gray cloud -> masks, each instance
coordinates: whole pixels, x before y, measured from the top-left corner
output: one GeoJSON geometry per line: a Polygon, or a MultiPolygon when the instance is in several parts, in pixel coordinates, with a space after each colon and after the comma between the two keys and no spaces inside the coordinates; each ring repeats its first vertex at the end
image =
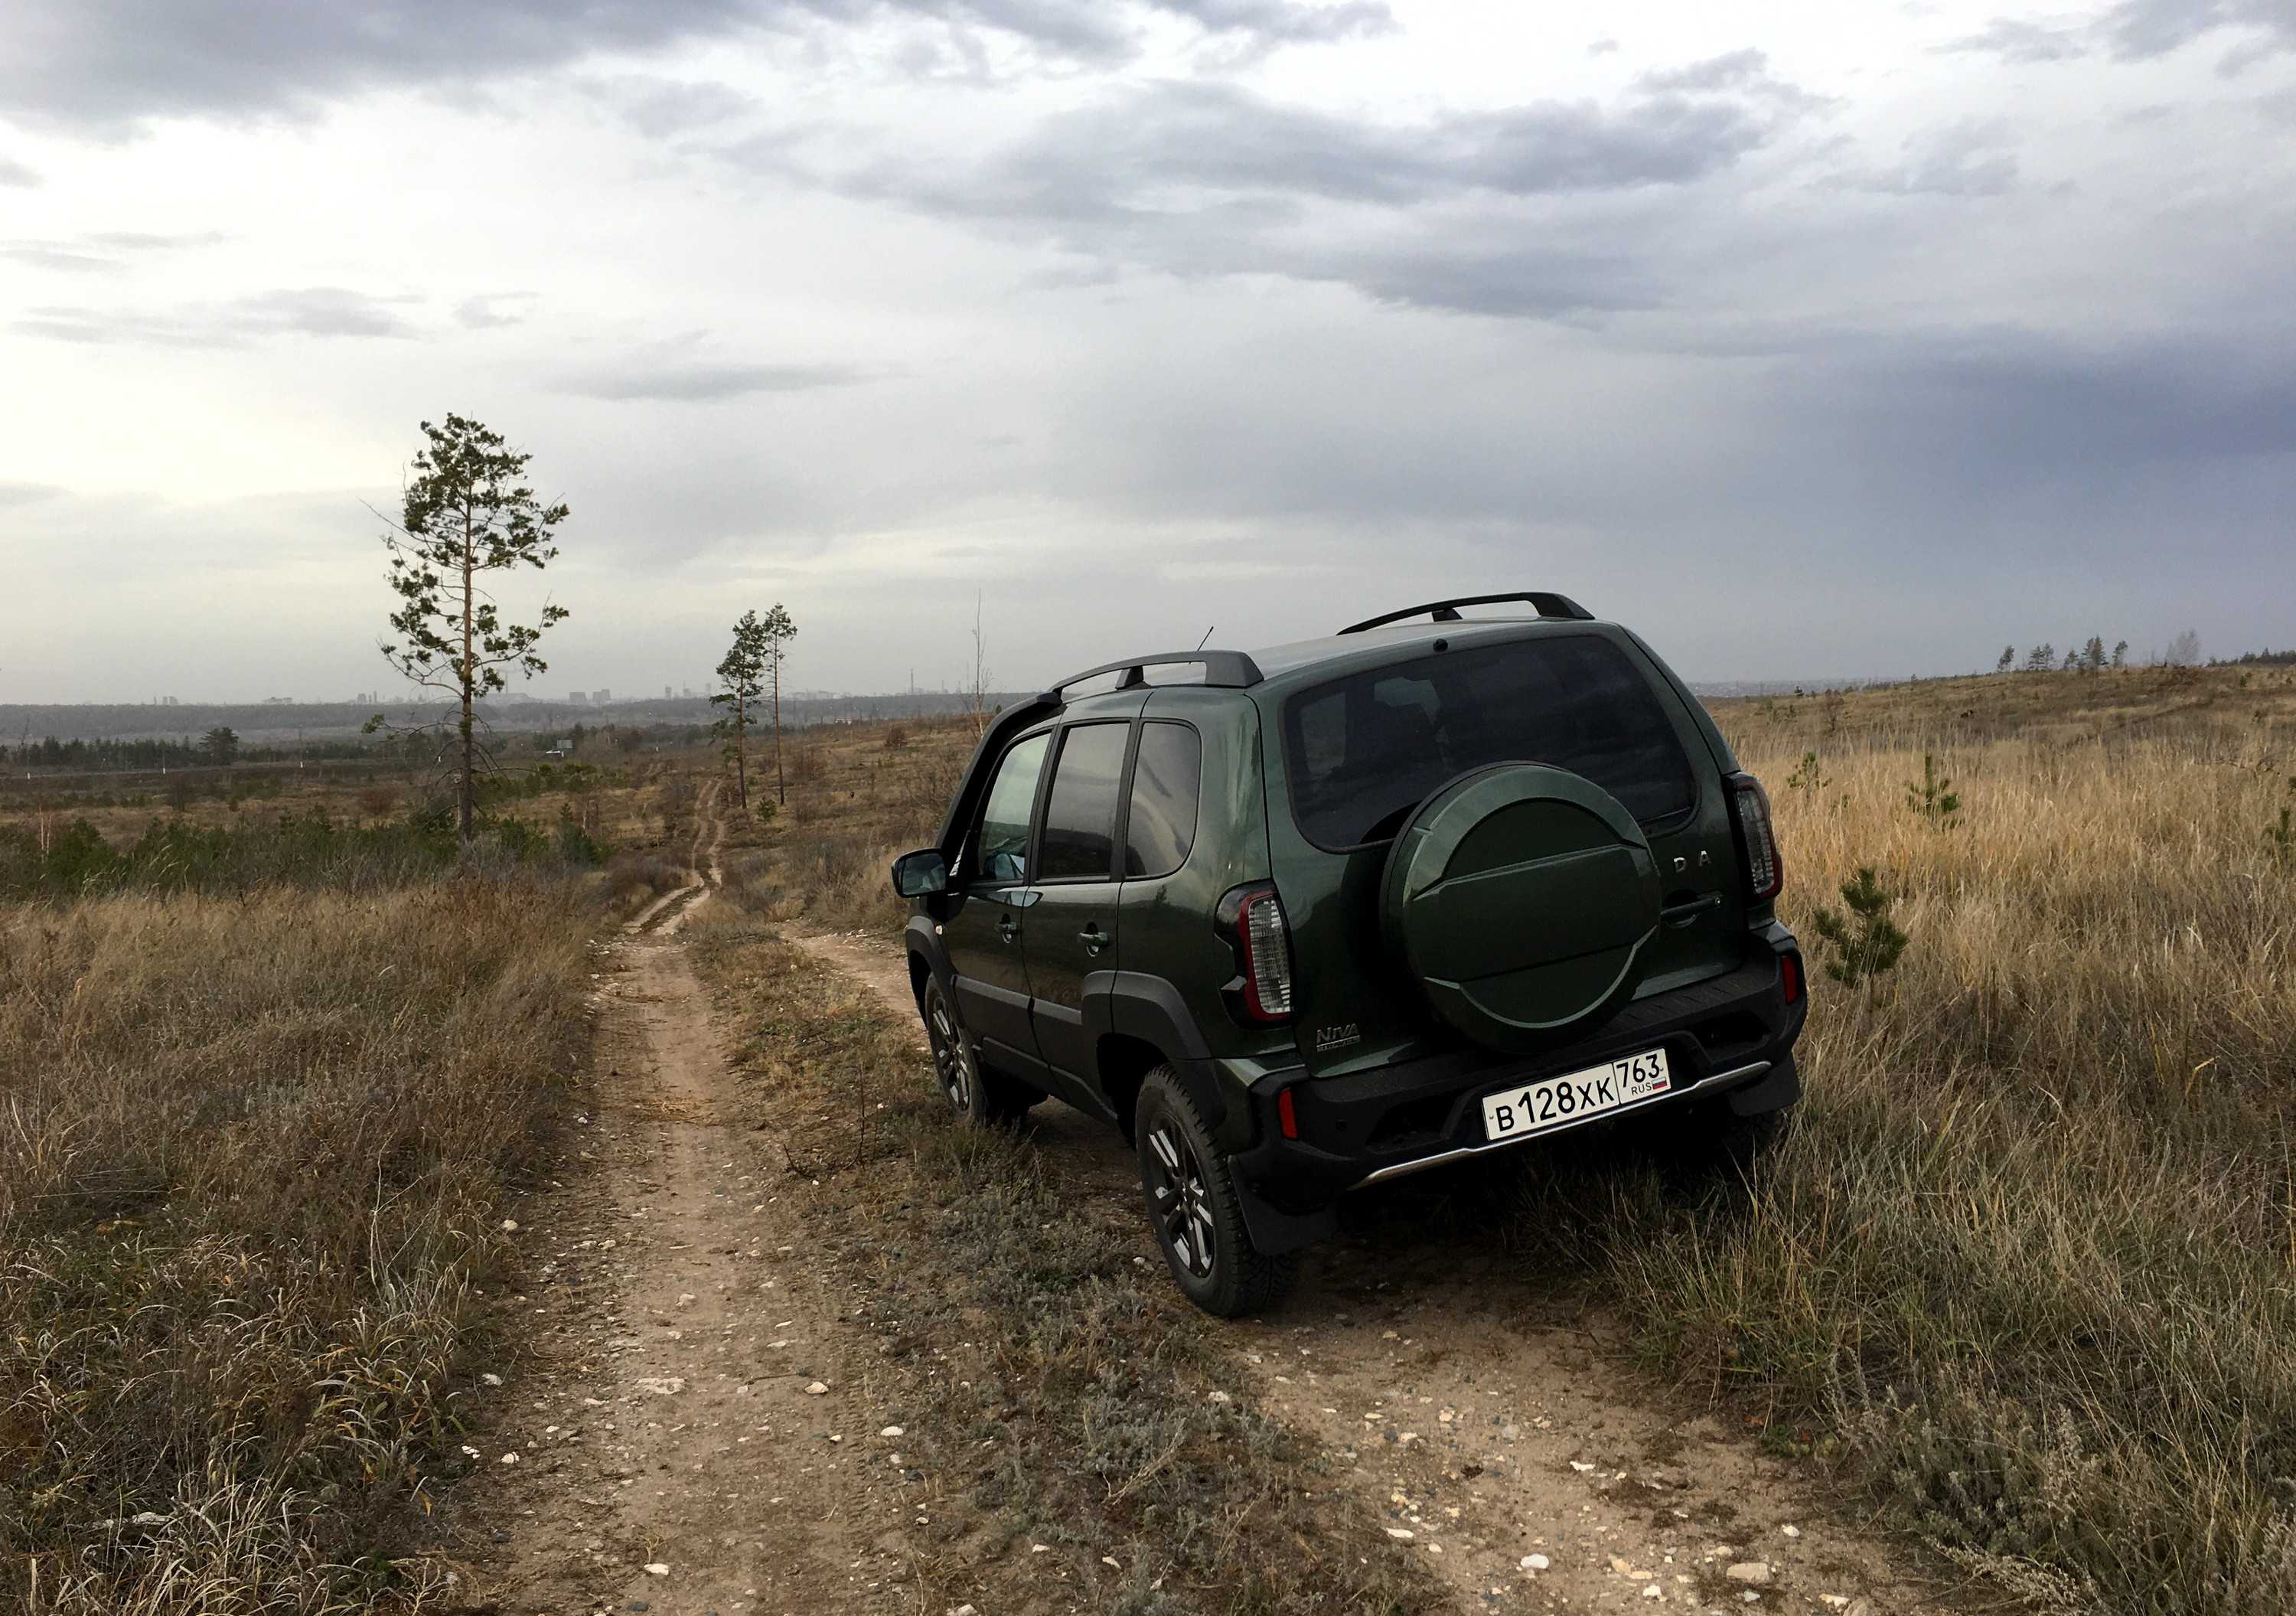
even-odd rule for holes
{"type": "Polygon", "coordinates": [[[0,257],[29,267],[64,272],[113,271],[125,267],[120,259],[108,255],[93,253],[58,242],[29,240],[20,240],[0,243],[0,257]]]}
{"type": "Polygon", "coordinates": [[[184,348],[234,348],[282,337],[407,338],[417,332],[395,309],[420,299],[406,297],[381,298],[341,288],[316,287],[271,291],[216,304],[186,305],[166,310],[100,309],[82,306],[48,305],[29,307],[12,326],[23,334],[88,344],[113,343],[184,348]]]}
{"type": "Polygon", "coordinates": [[[1857,188],[1899,194],[1972,197],[1999,195],[2016,187],[2020,170],[2008,125],[1998,120],[1968,120],[1908,138],[1902,160],[1889,168],[1848,176],[1848,183],[1857,188]]]}
{"type": "Polygon", "coordinates": [[[35,186],[41,183],[40,176],[28,166],[11,159],[0,156],[0,185],[24,187],[35,186]]]}
{"type": "Polygon", "coordinates": [[[1946,50],[1982,52],[2021,64],[2062,62],[2101,53],[2122,62],[2143,62],[2163,56],[2219,29],[2263,29],[2263,37],[2242,42],[2226,59],[2224,70],[2233,73],[2269,55],[2296,49],[2296,10],[2284,0],[2119,0],[2097,18],[2087,23],[2039,23],[2012,18],[1996,19],[1982,31],[1948,44],[1946,50]]]}
{"type": "Polygon", "coordinates": [[[33,267],[66,272],[111,272],[127,267],[127,254],[161,251],[213,244],[226,239],[218,232],[164,234],[140,232],[111,231],[92,233],[66,241],[22,239],[0,244],[0,257],[33,267]]]}
{"type": "Polygon", "coordinates": [[[1989,53],[2013,63],[2030,65],[2072,61],[2087,54],[2090,47],[2081,29],[2073,27],[2037,23],[2022,19],[1997,18],[1978,33],[1955,40],[1938,48],[1943,52],[1989,53]]]}
{"type": "MultiPolygon", "coordinates": [[[[1628,201],[1638,193],[1689,185],[1721,174],[1803,118],[1816,100],[1774,78],[1759,52],[1742,52],[1647,79],[1614,103],[1545,101],[1495,111],[1447,113],[1414,124],[1373,124],[1267,101],[1226,83],[1146,85],[1040,121],[1008,144],[972,160],[905,152],[808,176],[791,145],[779,140],[728,152],[739,161],[1004,234],[1047,241],[1086,260],[1189,276],[1264,273],[1353,285],[1380,301],[1452,310],[1546,316],[1645,307],[1658,299],[1649,275],[1635,268],[1632,243],[1664,224],[1641,217],[1628,201]],[[1588,223],[1560,209],[1607,198],[1629,209],[1588,223]]],[[[1092,280],[1090,268],[1062,269],[1061,278],[1092,280]]]]}
{"type": "Polygon", "coordinates": [[[534,294],[522,292],[477,295],[466,298],[456,306],[455,316],[458,324],[466,329],[477,330],[507,327],[522,324],[528,316],[524,305],[532,302],[534,294]]]}
{"type": "Polygon", "coordinates": [[[1192,21],[1209,36],[1267,48],[1342,38],[1393,27],[1383,0],[1137,0],[1130,5],[1069,4],[1067,0],[592,0],[572,10],[554,0],[340,0],[324,5],[189,0],[154,8],[140,0],[18,0],[0,13],[0,114],[116,136],[156,116],[301,116],[332,98],[382,86],[466,85],[560,67],[598,53],[645,53],[686,39],[763,29],[833,41],[835,32],[882,21],[931,23],[956,32],[981,29],[1016,39],[1054,62],[1119,63],[1137,54],[1136,20],[1154,12],[1192,21]]]}
{"type": "Polygon", "coordinates": [[[765,393],[790,393],[846,386],[873,379],[873,373],[849,365],[753,363],[664,356],[638,356],[567,377],[560,390],[578,396],[617,402],[648,400],[714,402],[765,393]]]}

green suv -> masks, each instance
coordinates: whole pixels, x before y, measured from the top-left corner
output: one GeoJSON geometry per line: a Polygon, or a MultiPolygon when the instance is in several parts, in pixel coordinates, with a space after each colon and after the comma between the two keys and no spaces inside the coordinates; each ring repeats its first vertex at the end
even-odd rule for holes
{"type": "Polygon", "coordinates": [[[1001,714],[987,731],[934,846],[895,861],[893,886],[914,905],[904,937],[939,1083],[962,1118],[992,1125],[1054,1095],[1122,1129],[1136,1148],[1149,1217],[1175,1280],[1197,1305],[1225,1317],[1271,1306],[1291,1281],[1300,1249],[1329,1231],[1346,1190],[1654,1108],[1679,1139],[1741,1161],[1800,1094],[1792,1050],[1807,1012],[1799,946],[1773,914],[1782,873],[1766,797],[1694,697],[1637,636],[1554,594],[1458,599],[1390,613],[1324,638],[1249,653],[1208,650],[1130,659],[1086,671],[1001,714]],[[1460,608],[1526,603],[1536,616],[1465,619],[1460,608]],[[1186,666],[1186,683],[1149,678],[1186,666]]]}

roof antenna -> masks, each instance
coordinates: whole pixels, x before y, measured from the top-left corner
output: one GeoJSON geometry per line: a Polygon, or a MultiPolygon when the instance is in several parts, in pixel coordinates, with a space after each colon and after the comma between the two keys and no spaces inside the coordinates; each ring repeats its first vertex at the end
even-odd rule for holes
{"type": "Polygon", "coordinates": [[[1216,626],[1208,627],[1203,636],[1195,649],[1201,650],[1208,642],[1216,626]]]}

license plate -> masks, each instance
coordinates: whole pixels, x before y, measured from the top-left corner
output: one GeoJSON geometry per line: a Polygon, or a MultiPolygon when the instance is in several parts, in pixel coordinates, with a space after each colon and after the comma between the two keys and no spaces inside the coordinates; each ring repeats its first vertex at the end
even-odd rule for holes
{"type": "Polygon", "coordinates": [[[1633,1104],[1670,1091],[1670,1077],[1666,1052],[1660,1049],[1625,1057],[1601,1065],[1486,1096],[1482,1101],[1487,1138],[1496,1140],[1529,1136],[1633,1104]]]}

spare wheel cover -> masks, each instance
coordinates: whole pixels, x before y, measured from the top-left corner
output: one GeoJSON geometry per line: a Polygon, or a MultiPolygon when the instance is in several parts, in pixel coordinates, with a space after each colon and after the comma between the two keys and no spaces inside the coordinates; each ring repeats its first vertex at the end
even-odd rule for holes
{"type": "Polygon", "coordinates": [[[1431,1010],[1441,1021],[1475,1043],[1522,1050],[1552,1042],[1555,1034],[1612,1012],[1631,994],[1660,921],[1660,882],[1655,857],[1639,824],[1616,799],[1581,775],[1545,765],[1514,761],[1473,771],[1448,783],[1423,803],[1398,836],[1384,868],[1381,917],[1388,946],[1423,987],[1431,1010]]]}

